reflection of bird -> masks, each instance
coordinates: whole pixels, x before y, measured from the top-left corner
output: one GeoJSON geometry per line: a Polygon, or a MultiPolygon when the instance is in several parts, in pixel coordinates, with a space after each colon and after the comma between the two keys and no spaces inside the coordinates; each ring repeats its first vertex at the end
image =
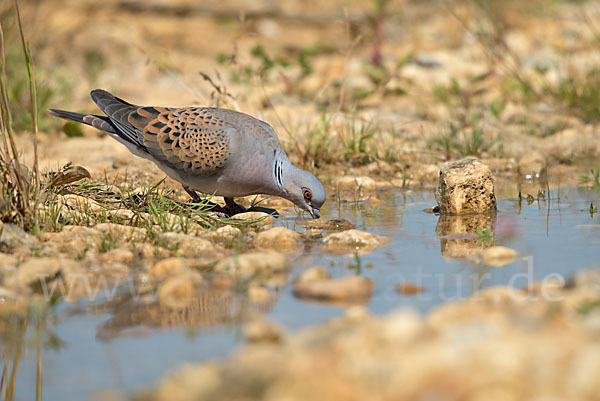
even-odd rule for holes
{"type": "Polygon", "coordinates": [[[101,341],[109,341],[116,338],[128,336],[147,335],[147,328],[189,327],[202,328],[241,324],[258,315],[269,313],[281,298],[281,291],[271,291],[267,299],[259,302],[252,301],[230,289],[205,288],[200,292],[183,308],[172,308],[166,307],[157,302],[146,303],[141,300],[132,298],[126,293],[121,297],[108,301],[104,304],[99,306],[99,310],[113,315],[97,329],[96,338],[101,341]]]}
{"type": "Polygon", "coordinates": [[[292,165],[284,151],[272,127],[268,124],[243,113],[225,109],[206,107],[171,108],[165,107],[141,107],[126,102],[103,90],[91,91],[91,97],[106,116],[85,114],[59,110],[49,110],[56,116],[93,126],[105,132],[126,146],[133,154],[151,160],[170,177],[179,182],[196,202],[200,200],[195,191],[223,196],[228,207],[220,210],[229,215],[242,211],[242,207],[234,202],[233,197],[261,194],[276,195],[290,200],[302,209],[307,211],[315,218],[320,216],[320,208],[325,200],[325,189],[315,176],[292,165]]]}

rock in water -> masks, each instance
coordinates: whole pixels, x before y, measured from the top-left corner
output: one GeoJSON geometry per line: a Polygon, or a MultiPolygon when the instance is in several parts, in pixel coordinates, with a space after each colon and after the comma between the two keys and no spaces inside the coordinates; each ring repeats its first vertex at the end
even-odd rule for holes
{"type": "Polygon", "coordinates": [[[491,211],[496,211],[496,199],[494,191],[494,179],[490,170],[487,166],[477,159],[473,158],[467,158],[460,160],[446,163],[441,167],[438,187],[435,193],[436,200],[440,208],[440,214],[458,214],[479,213],[491,211]]]}

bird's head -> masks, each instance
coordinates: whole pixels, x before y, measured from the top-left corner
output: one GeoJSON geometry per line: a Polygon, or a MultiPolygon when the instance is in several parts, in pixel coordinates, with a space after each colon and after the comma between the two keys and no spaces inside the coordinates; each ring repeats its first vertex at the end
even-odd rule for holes
{"type": "Polygon", "coordinates": [[[291,171],[287,175],[283,189],[284,197],[292,202],[302,209],[310,213],[313,218],[320,218],[320,209],[326,198],[326,192],[321,182],[312,174],[306,171],[291,166],[291,171]]]}

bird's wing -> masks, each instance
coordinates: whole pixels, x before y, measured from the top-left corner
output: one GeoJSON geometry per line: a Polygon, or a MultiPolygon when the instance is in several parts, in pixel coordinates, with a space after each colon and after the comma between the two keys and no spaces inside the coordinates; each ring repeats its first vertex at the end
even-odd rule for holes
{"type": "Polygon", "coordinates": [[[211,175],[224,167],[230,155],[230,137],[232,128],[213,115],[209,108],[184,108],[172,109],[156,107],[141,107],[129,114],[128,122],[142,134],[142,142],[147,151],[158,160],[170,164],[173,168],[182,170],[189,174],[202,175],[211,175]]]}
{"type": "Polygon", "coordinates": [[[189,174],[204,176],[212,175],[224,167],[230,155],[230,136],[235,128],[216,115],[214,108],[184,108],[142,107],[130,104],[115,97],[105,91],[92,91],[92,98],[105,113],[117,129],[120,139],[136,146],[146,152],[158,161],[166,164],[171,168],[183,171],[189,174]]]}

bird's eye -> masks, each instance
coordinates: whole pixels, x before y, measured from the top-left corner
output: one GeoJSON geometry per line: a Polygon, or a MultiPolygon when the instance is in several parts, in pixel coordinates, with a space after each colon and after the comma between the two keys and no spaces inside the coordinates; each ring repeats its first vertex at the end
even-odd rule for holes
{"type": "Polygon", "coordinates": [[[303,194],[305,199],[310,201],[312,197],[312,192],[311,194],[310,190],[305,189],[303,194]]]}

